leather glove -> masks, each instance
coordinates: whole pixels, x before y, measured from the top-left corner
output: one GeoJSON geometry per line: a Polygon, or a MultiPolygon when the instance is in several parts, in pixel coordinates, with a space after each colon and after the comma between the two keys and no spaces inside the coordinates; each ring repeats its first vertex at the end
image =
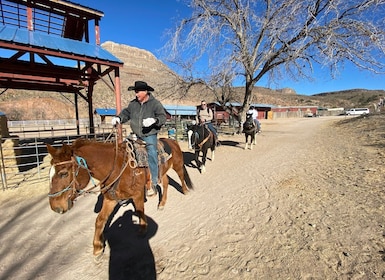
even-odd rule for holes
{"type": "Polygon", "coordinates": [[[156,119],[154,118],[145,118],[147,119],[143,119],[143,126],[145,127],[149,127],[155,123],[156,121],[156,119]]]}
{"type": "Polygon", "coordinates": [[[111,121],[112,125],[115,126],[116,126],[116,125],[121,123],[120,117],[116,116],[117,117],[113,117],[111,121]]]}

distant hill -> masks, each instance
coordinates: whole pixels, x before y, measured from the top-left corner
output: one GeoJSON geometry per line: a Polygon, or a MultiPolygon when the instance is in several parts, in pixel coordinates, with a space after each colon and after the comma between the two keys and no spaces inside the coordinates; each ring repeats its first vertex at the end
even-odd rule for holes
{"type": "MultiPolygon", "coordinates": [[[[161,100],[163,104],[173,104],[196,105],[203,99],[210,101],[215,101],[214,97],[208,92],[199,88],[193,89],[186,95],[177,88],[173,86],[180,77],[148,51],[129,46],[108,41],[102,44],[102,47],[109,51],[125,63],[120,72],[122,93],[122,107],[126,105],[135,96],[127,90],[128,86],[133,85],[135,80],[144,80],[154,87],[156,97],[161,100]]],[[[70,119],[75,117],[74,98],[72,94],[52,93],[9,89],[0,96],[0,111],[4,112],[10,120],[51,119],[70,119]]],[[[325,107],[368,107],[377,102],[381,96],[385,96],[385,90],[375,90],[355,89],[343,91],[323,93],[309,96],[296,94],[293,89],[287,88],[276,90],[260,87],[255,87],[253,94],[253,103],[270,104],[280,106],[311,105],[325,107]]],[[[115,94],[100,80],[94,88],[93,103],[94,108],[115,108],[115,94]]],[[[79,97],[79,113],[81,118],[88,118],[88,108],[86,102],[79,97]]],[[[236,93],[233,102],[243,102],[244,88],[235,88],[236,93]]]]}

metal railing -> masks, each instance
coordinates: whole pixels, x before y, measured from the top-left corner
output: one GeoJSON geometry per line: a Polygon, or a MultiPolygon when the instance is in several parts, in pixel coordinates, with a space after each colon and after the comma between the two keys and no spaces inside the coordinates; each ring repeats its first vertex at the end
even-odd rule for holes
{"type": "MultiPolygon", "coordinates": [[[[32,184],[32,183],[46,180],[48,185],[50,162],[50,158],[48,155],[46,144],[58,147],[64,144],[70,144],[75,140],[80,137],[102,141],[108,138],[114,137],[111,125],[99,123],[95,127],[95,134],[89,134],[88,122],[81,122],[81,127],[82,133],[78,135],[74,128],[75,122],[70,122],[66,120],[61,120],[57,121],[36,121],[8,122],[11,137],[0,138],[0,161],[1,187],[3,191],[5,190],[19,187],[21,183],[27,181],[32,184]]],[[[176,139],[178,141],[187,141],[187,126],[192,120],[171,119],[167,122],[160,132],[160,137],[167,137],[176,139]]],[[[218,133],[231,134],[235,132],[235,126],[223,125],[217,127],[218,133]]],[[[128,123],[123,126],[123,137],[127,137],[127,131],[130,131],[128,123]]]]}

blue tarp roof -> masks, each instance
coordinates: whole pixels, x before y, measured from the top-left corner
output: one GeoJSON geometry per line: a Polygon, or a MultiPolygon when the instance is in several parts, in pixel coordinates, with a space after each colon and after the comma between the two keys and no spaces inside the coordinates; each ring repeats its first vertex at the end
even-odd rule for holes
{"type": "Polygon", "coordinates": [[[96,108],[95,111],[95,113],[101,116],[116,116],[116,109],[100,108],[96,108]]]}
{"type": "Polygon", "coordinates": [[[28,29],[18,28],[11,26],[0,25],[0,41],[12,42],[16,44],[35,47],[48,50],[81,56],[123,64],[123,62],[107,51],[100,46],[85,42],[64,38],[50,34],[46,34],[27,30],[28,29]]]}
{"type": "MultiPolygon", "coordinates": [[[[171,115],[191,116],[195,116],[196,114],[196,107],[194,106],[173,105],[172,105],[164,105],[165,110],[171,115]]],[[[104,108],[95,108],[95,113],[101,116],[115,116],[116,114],[116,109],[104,108]]]]}
{"type": "Polygon", "coordinates": [[[195,106],[176,105],[164,105],[165,110],[171,115],[190,116],[195,116],[197,111],[197,107],[195,106]]]}

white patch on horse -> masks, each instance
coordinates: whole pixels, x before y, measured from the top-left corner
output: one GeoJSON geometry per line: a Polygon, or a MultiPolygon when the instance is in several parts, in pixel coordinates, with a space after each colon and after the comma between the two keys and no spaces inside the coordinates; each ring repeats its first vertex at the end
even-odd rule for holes
{"type": "Polygon", "coordinates": [[[191,140],[192,134],[193,136],[193,132],[192,130],[188,130],[187,135],[188,133],[188,147],[191,151],[193,149],[191,140]]]}
{"type": "Polygon", "coordinates": [[[49,178],[50,186],[52,183],[53,177],[55,174],[55,170],[54,166],[51,166],[50,170],[49,171],[49,178]]]}

